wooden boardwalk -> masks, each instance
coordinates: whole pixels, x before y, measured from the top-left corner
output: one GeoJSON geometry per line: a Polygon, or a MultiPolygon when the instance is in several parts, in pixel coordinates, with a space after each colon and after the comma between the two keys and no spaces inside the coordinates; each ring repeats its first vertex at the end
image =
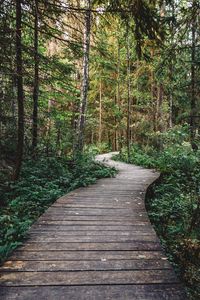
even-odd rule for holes
{"type": "Polygon", "coordinates": [[[22,247],[18,248],[9,259],[1,268],[0,289],[0,299],[30,300],[34,299],[41,300],[119,300],[160,300],[164,299],[177,300],[186,300],[183,289],[165,255],[162,250],[158,239],[150,223],[145,209],[144,198],[147,187],[158,177],[157,173],[143,168],[116,162],[110,160],[110,153],[98,157],[99,161],[106,158],[108,163],[117,167],[120,171],[116,178],[99,180],[97,184],[84,188],[80,188],[57,200],[39,219],[32,227],[29,233],[28,238],[22,247]]]}

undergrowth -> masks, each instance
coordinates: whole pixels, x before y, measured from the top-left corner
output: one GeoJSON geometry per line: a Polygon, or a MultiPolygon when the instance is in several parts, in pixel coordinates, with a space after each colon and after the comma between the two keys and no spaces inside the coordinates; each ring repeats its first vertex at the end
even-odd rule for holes
{"type": "Polygon", "coordinates": [[[95,183],[98,178],[111,177],[115,175],[116,171],[114,168],[109,168],[101,164],[96,162],[89,156],[85,156],[75,162],[70,161],[66,159],[49,157],[50,158],[42,158],[36,161],[28,160],[24,163],[20,180],[17,182],[5,181],[5,176],[1,173],[0,182],[0,262],[4,261],[7,256],[20,244],[25,236],[27,231],[33,222],[58,198],[72,190],[79,187],[95,183]]]}
{"type": "MultiPolygon", "coordinates": [[[[149,146],[133,145],[131,150],[130,163],[136,164],[146,167],[155,168],[161,172],[160,180],[154,185],[151,197],[148,198],[146,204],[150,219],[156,230],[166,251],[169,258],[178,272],[180,277],[187,287],[189,298],[195,300],[200,299],[200,150],[194,152],[191,148],[189,141],[189,136],[187,132],[187,127],[176,128],[164,134],[160,134],[157,138],[160,142],[149,146]]],[[[122,150],[121,155],[114,156],[116,160],[127,161],[127,154],[126,150],[122,150]]]]}

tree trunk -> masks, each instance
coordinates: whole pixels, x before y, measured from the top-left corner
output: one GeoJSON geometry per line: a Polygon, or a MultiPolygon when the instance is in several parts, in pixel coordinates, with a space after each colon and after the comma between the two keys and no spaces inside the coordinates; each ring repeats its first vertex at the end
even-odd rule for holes
{"type": "MultiPolygon", "coordinates": [[[[120,63],[121,65],[120,56],[120,43],[118,38],[118,52],[117,57],[118,55],[117,62],[117,87],[116,98],[116,102],[120,113],[121,111],[120,94],[120,63]]],[[[116,130],[117,147],[117,151],[119,150],[120,154],[121,152],[122,147],[121,132],[121,118],[120,116],[120,121],[118,118],[118,122],[116,130]]]]}
{"type": "Polygon", "coordinates": [[[91,136],[91,144],[94,144],[94,131],[92,129],[91,136]]]}
{"type": "Polygon", "coordinates": [[[38,47],[38,0],[35,0],[35,14],[34,19],[35,17],[34,24],[34,71],[34,81],[33,100],[33,113],[32,142],[32,151],[34,157],[36,154],[35,152],[37,147],[38,139],[38,104],[39,84],[39,66],[38,47]]]}
{"type": "MultiPolygon", "coordinates": [[[[114,151],[118,151],[118,129],[117,131],[118,123],[117,117],[115,114],[115,123],[114,138],[114,151]]],[[[117,98],[115,95],[114,99],[115,103],[115,106],[117,106],[117,98]]]]}
{"type": "Polygon", "coordinates": [[[169,103],[170,101],[169,106],[169,128],[172,128],[173,126],[173,96],[171,91],[169,97],[169,103]]]}
{"type": "MultiPolygon", "coordinates": [[[[153,67],[152,65],[150,73],[151,89],[151,96],[152,112],[153,129],[155,133],[157,131],[156,116],[156,90],[155,77],[153,67]]],[[[154,56],[154,46],[152,46],[151,53],[151,58],[153,62],[154,56]]]]}
{"type": "Polygon", "coordinates": [[[21,35],[22,23],[22,17],[21,0],[16,0],[16,58],[17,80],[17,92],[18,114],[18,130],[17,134],[18,138],[17,143],[16,160],[16,164],[14,172],[13,179],[16,180],[18,179],[20,174],[22,164],[24,145],[24,102],[23,81],[22,59],[22,39],[21,35]]]}
{"type": "Polygon", "coordinates": [[[56,144],[57,148],[57,155],[60,157],[62,153],[61,146],[61,124],[58,124],[61,122],[58,122],[57,136],[57,140],[56,144]]]}
{"type": "Polygon", "coordinates": [[[102,141],[102,82],[100,78],[99,94],[99,136],[98,140],[100,144],[102,141]]]}
{"type": "Polygon", "coordinates": [[[190,126],[190,131],[191,145],[194,150],[196,148],[195,141],[195,132],[196,128],[195,121],[196,108],[196,104],[195,81],[195,75],[196,77],[195,70],[195,65],[196,49],[195,51],[196,43],[196,16],[195,12],[196,0],[193,0],[193,8],[192,29],[192,38],[191,57],[191,100],[191,107],[190,126]]]}
{"type": "Polygon", "coordinates": [[[51,100],[49,100],[48,103],[48,116],[46,124],[46,154],[47,158],[49,156],[50,146],[51,126],[51,122],[52,124],[50,115],[51,113],[51,100]]]}
{"type": "Polygon", "coordinates": [[[126,48],[127,52],[127,149],[128,163],[130,160],[130,136],[131,138],[130,129],[130,124],[131,104],[130,93],[131,89],[130,72],[130,50],[129,33],[127,29],[127,50],[126,48]]]}
{"type": "Polygon", "coordinates": [[[84,144],[84,134],[86,115],[87,109],[88,87],[89,89],[89,62],[90,42],[91,21],[91,0],[85,0],[85,6],[86,10],[85,17],[85,21],[84,42],[84,47],[83,68],[83,75],[81,104],[80,105],[80,114],[79,119],[77,139],[77,143],[75,151],[79,153],[82,153],[84,144]]]}
{"type": "MultiPolygon", "coordinates": [[[[173,126],[173,91],[171,87],[170,86],[169,99],[169,128],[172,128],[173,126]]],[[[173,64],[174,62],[172,57],[169,68],[169,75],[170,83],[173,83],[173,77],[174,69],[173,64]]],[[[171,47],[173,47],[174,41],[174,21],[172,21],[171,32],[171,47]]],[[[173,0],[171,4],[172,10],[172,19],[174,19],[175,9],[174,1],[173,0]]]]}
{"type": "MultiPolygon", "coordinates": [[[[2,127],[3,123],[2,125],[3,110],[3,100],[4,98],[3,91],[0,91],[0,138],[1,140],[3,136],[2,133],[2,127]]],[[[1,152],[0,154],[0,160],[1,158],[1,152]]]]}
{"type": "Polygon", "coordinates": [[[163,97],[163,88],[162,84],[158,84],[157,89],[157,99],[156,116],[156,126],[157,130],[161,131],[162,133],[164,125],[162,123],[162,113],[163,97]]]}

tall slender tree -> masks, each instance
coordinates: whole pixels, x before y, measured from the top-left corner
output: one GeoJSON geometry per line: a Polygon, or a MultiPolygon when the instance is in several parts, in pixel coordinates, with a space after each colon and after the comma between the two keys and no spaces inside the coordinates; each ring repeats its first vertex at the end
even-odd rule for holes
{"type": "MultiPolygon", "coordinates": [[[[171,47],[173,47],[174,41],[175,25],[174,27],[175,11],[175,5],[174,0],[170,2],[171,10],[171,25],[169,30],[171,35],[170,40],[171,47]]],[[[169,96],[169,127],[172,128],[173,126],[173,92],[171,88],[170,87],[169,96]]],[[[169,79],[171,84],[173,81],[174,71],[173,60],[174,60],[172,56],[172,58],[169,67],[169,79]]]]}
{"type": "Polygon", "coordinates": [[[130,161],[130,154],[131,132],[130,128],[131,112],[131,77],[130,79],[131,73],[131,69],[130,62],[131,64],[130,49],[130,44],[129,29],[127,24],[126,40],[126,44],[127,66],[127,147],[128,161],[130,161]]]}
{"type": "Polygon", "coordinates": [[[33,115],[32,134],[32,153],[35,157],[36,153],[35,152],[37,147],[38,139],[38,103],[39,83],[39,64],[38,45],[38,0],[35,0],[34,4],[34,79],[33,98],[33,115]]]}
{"type": "Polygon", "coordinates": [[[81,98],[80,109],[80,113],[78,127],[78,136],[77,143],[75,151],[77,151],[81,153],[83,151],[84,141],[84,135],[86,116],[88,98],[89,80],[89,62],[90,44],[91,24],[91,0],[85,0],[85,26],[84,30],[83,47],[84,51],[83,64],[83,74],[82,89],[81,98]]]}
{"type": "Polygon", "coordinates": [[[198,1],[194,0],[192,2],[192,15],[191,32],[192,36],[191,49],[191,107],[190,126],[191,144],[193,149],[197,148],[196,147],[195,140],[195,134],[196,126],[195,122],[196,106],[196,74],[195,70],[196,50],[196,27],[197,23],[196,21],[197,17],[196,16],[197,2],[198,1]]]}
{"type": "Polygon", "coordinates": [[[100,77],[99,90],[99,132],[98,136],[99,136],[98,138],[100,144],[102,140],[102,80],[100,77]]]}
{"type": "Polygon", "coordinates": [[[24,102],[23,81],[23,76],[22,55],[22,8],[22,4],[21,0],[16,0],[16,67],[17,75],[16,73],[17,85],[17,92],[18,114],[18,131],[17,135],[18,139],[17,142],[16,163],[13,179],[16,180],[18,179],[20,174],[23,156],[24,144],[24,102]]]}

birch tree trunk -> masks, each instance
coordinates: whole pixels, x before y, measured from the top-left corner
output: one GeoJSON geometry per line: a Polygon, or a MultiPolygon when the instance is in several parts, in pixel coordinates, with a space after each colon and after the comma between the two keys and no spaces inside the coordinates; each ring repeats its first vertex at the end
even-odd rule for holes
{"type": "Polygon", "coordinates": [[[77,139],[77,143],[75,151],[79,153],[82,153],[84,144],[84,136],[85,124],[86,118],[87,106],[89,83],[89,62],[90,42],[91,22],[91,0],[85,0],[85,10],[86,8],[85,17],[85,23],[84,36],[83,43],[84,43],[83,47],[84,51],[83,64],[83,74],[82,91],[81,96],[80,113],[78,125],[77,139]]]}
{"type": "MultiPolygon", "coordinates": [[[[116,114],[115,117],[115,123],[114,138],[114,151],[118,151],[118,122],[116,114]]],[[[117,104],[117,97],[116,96],[114,97],[115,107],[117,104]]]]}
{"type": "Polygon", "coordinates": [[[22,28],[22,15],[21,0],[16,0],[16,58],[17,80],[17,92],[18,114],[18,125],[17,134],[18,138],[17,141],[16,162],[13,178],[14,180],[18,179],[20,174],[23,156],[24,144],[24,102],[23,81],[22,59],[22,36],[21,32],[22,28]]]}
{"type": "Polygon", "coordinates": [[[100,144],[102,140],[102,82],[100,77],[99,95],[99,135],[98,140],[100,144]]]}
{"type": "MultiPolygon", "coordinates": [[[[120,68],[121,64],[120,53],[120,42],[118,37],[118,46],[117,63],[117,84],[116,99],[119,110],[120,114],[121,112],[120,93],[120,68]]],[[[121,122],[121,118],[120,116],[120,121],[118,121],[117,142],[117,150],[119,149],[120,154],[123,146],[122,143],[122,137],[121,122]]]]}
{"type": "Polygon", "coordinates": [[[127,149],[128,161],[130,161],[130,140],[131,136],[130,127],[131,109],[131,104],[130,93],[131,89],[130,74],[130,48],[129,33],[127,28],[127,50],[126,48],[127,52],[127,149]]]}

